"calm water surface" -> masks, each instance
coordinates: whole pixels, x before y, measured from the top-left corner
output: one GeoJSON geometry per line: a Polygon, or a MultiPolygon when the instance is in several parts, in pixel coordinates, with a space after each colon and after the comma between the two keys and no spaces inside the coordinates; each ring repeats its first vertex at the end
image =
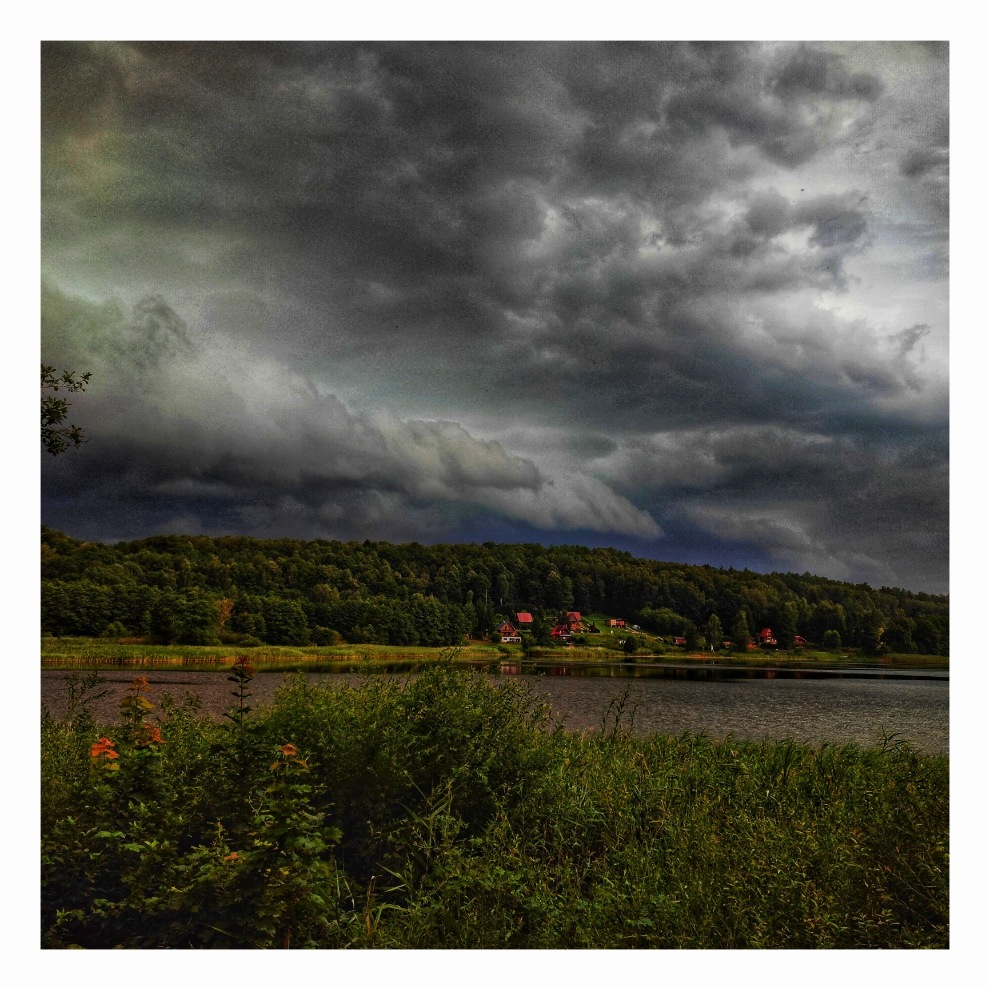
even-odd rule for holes
{"type": "MultiPolygon", "coordinates": [[[[651,676],[618,665],[606,671],[610,676],[560,676],[568,667],[546,667],[533,674],[517,666],[505,665],[494,677],[519,681],[547,700],[566,728],[574,731],[610,729],[617,718],[635,734],[706,734],[716,737],[788,739],[815,744],[825,742],[875,745],[891,734],[923,751],[949,753],[949,684],[947,672],[911,678],[889,670],[882,676],[828,676],[805,672],[798,677],[754,675],[743,672],[685,672],[685,668],[651,676]]],[[[151,700],[157,703],[166,694],[179,704],[189,695],[199,699],[202,712],[219,715],[233,703],[226,670],[207,673],[156,671],[148,673],[151,700]]],[[[99,719],[116,720],[118,703],[135,673],[108,671],[102,674],[111,693],[92,707],[99,719]]],[[[43,670],[42,703],[56,716],[65,713],[67,671],[43,670]]],[[[257,706],[272,700],[285,675],[260,672],[251,683],[251,704],[257,706]]],[[[406,674],[305,674],[320,683],[359,684],[366,676],[411,676],[406,674]]]]}

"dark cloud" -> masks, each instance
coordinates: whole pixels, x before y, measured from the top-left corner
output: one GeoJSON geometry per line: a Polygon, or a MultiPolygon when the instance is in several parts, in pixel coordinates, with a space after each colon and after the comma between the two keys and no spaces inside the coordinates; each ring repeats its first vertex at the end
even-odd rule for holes
{"type": "MultiPolygon", "coordinates": [[[[898,482],[900,457],[946,423],[947,53],[893,44],[879,60],[872,45],[808,43],[65,43],[42,48],[43,353],[52,364],[95,372],[78,410],[93,422],[91,444],[44,469],[46,522],[103,537],[167,528],[424,539],[540,532],[636,544],[647,555],[698,552],[786,566],[820,556],[826,573],[903,575],[942,588],[947,561],[879,547],[841,519],[874,478],[898,482]],[[681,447],[681,437],[736,436],[739,464],[720,446],[681,447]],[[772,466],[753,448],[765,442],[780,454],[772,466]]],[[[923,530],[922,505],[938,504],[938,490],[927,500],[901,500],[888,516],[902,532],[923,530]]]]}
{"type": "Polygon", "coordinates": [[[825,97],[834,99],[876,101],[883,92],[883,83],[875,74],[863,72],[850,72],[838,55],[802,44],[788,57],[774,76],[772,85],[778,93],[788,97],[825,97]]]}
{"type": "Polygon", "coordinates": [[[898,342],[900,356],[904,358],[908,355],[919,341],[930,333],[931,328],[926,324],[916,324],[894,335],[894,339],[898,342]]]}
{"type": "Polygon", "coordinates": [[[925,147],[916,147],[908,151],[900,161],[900,168],[903,175],[913,179],[922,176],[936,168],[946,167],[948,163],[948,147],[935,148],[925,147]]]}
{"type": "Polygon", "coordinates": [[[651,518],[602,484],[579,478],[546,478],[530,460],[508,454],[499,443],[477,439],[456,422],[352,414],[336,397],[320,392],[308,379],[252,354],[231,354],[226,341],[190,338],[176,314],[161,300],[143,300],[126,320],[119,307],[86,308],[48,289],[43,312],[48,319],[46,347],[89,368],[99,384],[76,402],[81,419],[90,418],[92,445],[79,473],[59,474],[65,460],[46,466],[48,491],[56,502],[72,491],[80,503],[104,496],[107,478],[115,478],[113,502],[155,503],[156,511],[143,511],[156,530],[166,525],[177,498],[200,506],[200,525],[211,531],[229,519],[250,519],[253,532],[262,509],[271,514],[290,504],[312,534],[333,535],[353,531],[355,512],[362,518],[385,499],[394,511],[393,531],[402,532],[404,510],[431,503],[474,505],[551,529],[587,526],[602,531],[657,533],[651,518]],[[72,332],[85,325],[93,331],[82,340],[72,332]],[[75,344],[62,346],[63,337],[72,335],[75,344]]]}

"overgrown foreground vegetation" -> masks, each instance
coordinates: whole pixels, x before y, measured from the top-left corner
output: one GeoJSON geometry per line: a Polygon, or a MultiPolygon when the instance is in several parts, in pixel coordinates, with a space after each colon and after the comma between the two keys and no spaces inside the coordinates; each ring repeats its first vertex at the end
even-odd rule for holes
{"type": "Polygon", "coordinates": [[[232,707],[222,722],[202,718],[190,706],[152,709],[139,677],[123,701],[120,724],[97,727],[86,713],[86,684],[76,681],[67,717],[42,721],[42,943],[44,947],[515,948],[948,947],[948,760],[888,742],[874,749],[687,738],[636,739],[622,729],[621,701],[603,715],[602,732],[580,736],[562,731],[545,708],[514,681],[498,683],[443,663],[406,682],[374,677],[359,687],[318,687],[289,679],[273,705],[250,710],[250,667],[242,659],[232,671],[232,707]]]}

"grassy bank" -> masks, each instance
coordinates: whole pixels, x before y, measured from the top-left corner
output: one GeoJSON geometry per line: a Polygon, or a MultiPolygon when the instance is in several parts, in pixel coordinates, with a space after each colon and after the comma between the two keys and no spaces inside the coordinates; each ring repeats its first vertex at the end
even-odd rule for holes
{"type": "MultiPolygon", "coordinates": [[[[408,661],[438,661],[451,653],[450,647],[412,647],[353,644],[334,646],[280,647],[152,645],[138,642],[121,642],[79,637],[50,638],[41,640],[41,661],[43,666],[57,668],[94,667],[178,668],[190,670],[211,670],[230,665],[240,656],[248,656],[255,669],[277,672],[319,664],[358,663],[370,666],[408,661]]],[[[492,644],[478,643],[458,647],[458,657],[467,660],[498,660],[502,655],[492,644]]]]}
{"type": "MultiPolygon", "coordinates": [[[[77,667],[121,667],[211,670],[233,663],[238,656],[247,655],[256,669],[276,672],[342,663],[373,666],[393,663],[437,661],[450,654],[450,647],[386,646],[371,644],[347,644],[336,646],[278,647],[152,645],[141,642],[78,637],[46,637],[41,640],[42,666],[69,669],[77,667]]],[[[828,667],[881,666],[932,669],[949,669],[949,657],[912,654],[891,654],[878,659],[848,652],[838,653],[812,650],[704,653],[689,653],[655,639],[643,641],[643,647],[630,657],[617,642],[599,636],[602,641],[578,646],[539,647],[527,650],[518,645],[495,645],[484,642],[471,642],[457,648],[458,659],[470,661],[531,660],[564,660],[578,662],[652,661],[668,663],[721,663],[760,666],[819,665],[828,667]]]]}
{"type": "Polygon", "coordinates": [[[600,732],[577,737],[555,728],[548,710],[515,681],[499,683],[441,662],[408,684],[377,678],[358,687],[286,685],[274,704],[251,711],[248,671],[233,681],[231,717],[216,725],[187,708],[150,711],[139,679],[124,702],[125,727],[94,726],[79,694],[67,719],[42,722],[42,939],[47,947],[506,947],[513,948],[944,947],[948,945],[948,760],[892,744],[875,749],[713,741],[704,737],[633,739],[605,712],[600,732]]]}

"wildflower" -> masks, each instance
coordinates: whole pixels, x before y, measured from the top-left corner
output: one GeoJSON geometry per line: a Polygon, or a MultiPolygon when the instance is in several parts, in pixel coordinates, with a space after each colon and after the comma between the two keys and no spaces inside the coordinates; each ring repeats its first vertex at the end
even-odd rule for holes
{"type": "Polygon", "coordinates": [[[101,756],[108,760],[113,760],[118,758],[118,754],[113,748],[114,744],[112,740],[106,737],[102,737],[90,747],[90,757],[95,760],[100,758],[101,756]]]}
{"type": "Polygon", "coordinates": [[[287,757],[294,757],[298,755],[298,750],[296,746],[292,744],[285,744],[280,747],[280,752],[287,757]]]}
{"type": "Polygon", "coordinates": [[[135,720],[141,717],[141,713],[152,710],[155,706],[144,696],[150,690],[147,676],[139,676],[131,680],[131,684],[119,703],[119,707],[126,717],[135,720]]]}
{"type": "Polygon", "coordinates": [[[159,727],[156,725],[150,725],[143,723],[136,731],[134,741],[136,746],[152,746],[161,744],[162,740],[159,727]]]}

